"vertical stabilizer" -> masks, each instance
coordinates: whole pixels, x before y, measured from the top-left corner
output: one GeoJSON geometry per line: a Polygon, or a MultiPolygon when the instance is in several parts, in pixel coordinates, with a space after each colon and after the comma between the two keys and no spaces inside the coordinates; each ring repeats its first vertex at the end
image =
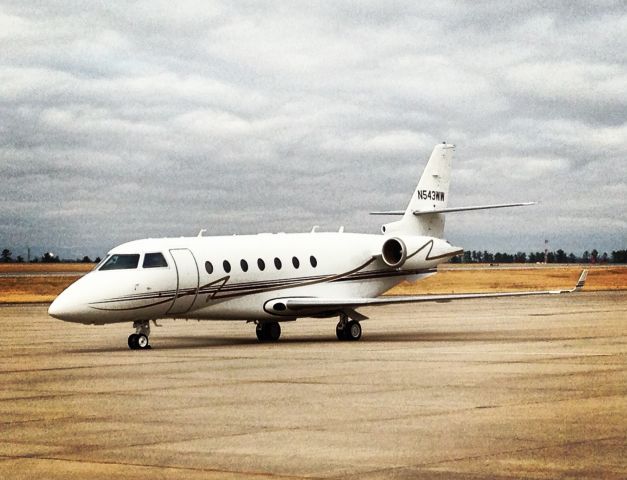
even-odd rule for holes
{"type": "Polygon", "coordinates": [[[446,208],[448,204],[451,164],[455,146],[443,143],[436,145],[425,168],[401,220],[384,225],[382,230],[386,234],[400,234],[421,235],[442,238],[444,227],[444,213],[414,215],[414,211],[426,212],[433,210],[446,208]]]}

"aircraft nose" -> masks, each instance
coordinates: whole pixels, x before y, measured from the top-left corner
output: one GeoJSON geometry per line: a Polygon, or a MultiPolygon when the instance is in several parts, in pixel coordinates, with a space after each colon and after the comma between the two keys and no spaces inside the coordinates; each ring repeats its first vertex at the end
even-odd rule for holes
{"type": "Polygon", "coordinates": [[[48,314],[52,317],[60,320],[69,321],[76,321],[81,314],[81,310],[77,304],[71,300],[71,296],[67,292],[63,292],[53,301],[48,310],[48,314]]]}
{"type": "Polygon", "coordinates": [[[61,294],[53,301],[48,310],[48,314],[54,318],[63,320],[63,315],[67,313],[64,303],[66,303],[62,297],[64,296],[61,294]]]}

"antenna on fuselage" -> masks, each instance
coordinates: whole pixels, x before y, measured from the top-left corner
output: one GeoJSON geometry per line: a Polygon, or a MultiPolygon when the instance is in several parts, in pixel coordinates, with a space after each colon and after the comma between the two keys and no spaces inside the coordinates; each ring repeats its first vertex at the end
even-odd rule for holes
{"type": "Polygon", "coordinates": [[[203,236],[203,232],[204,233],[208,230],[204,229],[201,229],[198,234],[197,237],[201,237],[203,236]]]}
{"type": "Polygon", "coordinates": [[[343,225],[339,227],[338,233],[343,233],[344,231],[344,227],[343,225]]]}
{"type": "Polygon", "coordinates": [[[319,225],[314,225],[312,228],[310,233],[315,233],[319,227],[319,225]]]}

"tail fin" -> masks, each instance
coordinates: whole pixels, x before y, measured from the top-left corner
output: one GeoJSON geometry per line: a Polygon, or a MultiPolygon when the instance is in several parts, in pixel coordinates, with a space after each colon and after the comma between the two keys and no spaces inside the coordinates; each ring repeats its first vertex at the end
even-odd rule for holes
{"type": "Polygon", "coordinates": [[[451,164],[455,146],[445,143],[436,145],[432,153],[401,220],[384,225],[381,230],[386,234],[400,234],[421,235],[442,238],[445,220],[443,213],[424,213],[418,216],[414,215],[415,211],[441,210],[446,208],[448,204],[451,164]]]}

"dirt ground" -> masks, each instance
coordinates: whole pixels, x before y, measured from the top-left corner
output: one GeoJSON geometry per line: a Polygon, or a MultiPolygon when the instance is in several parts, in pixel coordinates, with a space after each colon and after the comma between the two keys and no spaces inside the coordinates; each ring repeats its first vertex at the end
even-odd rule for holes
{"type": "MultiPolygon", "coordinates": [[[[575,284],[582,268],[589,268],[588,280],[585,287],[586,291],[622,290],[627,289],[627,266],[613,266],[559,265],[555,266],[493,267],[486,265],[442,265],[437,275],[414,283],[404,282],[387,293],[393,295],[511,291],[533,289],[554,289],[571,288],[575,284]]],[[[0,303],[15,303],[50,302],[64,289],[79,278],[83,273],[92,270],[95,264],[72,263],[68,264],[17,264],[0,264],[0,303]]]]}
{"type": "Polygon", "coordinates": [[[33,273],[38,273],[45,274],[57,272],[87,272],[93,269],[97,265],[94,263],[0,263],[0,274],[9,274],[14,273],[18,274],[33,273]]]}
{"type": "Polygon", "coordinates": [[[22,276],[0,277],[0,303],[46,303],[50,302],[60,293],[72,283],[81,277],[81,275],[60,276],[52,274],[50,275],[22,276]]]}
{"type": "Polygon", "coordinates": [[[441,268],[436,275],[414,283],[404,282],[387,293],[397,295],[481,292],[573,288],[582,270],[586,268],[589,272],[584,290],[589,291],[622,290],[627,289],[627,267],[623,266],[609,267],[594,267],[582,265],[572,266],[504,268],[467,268],[447,267],[441,268]]]}

